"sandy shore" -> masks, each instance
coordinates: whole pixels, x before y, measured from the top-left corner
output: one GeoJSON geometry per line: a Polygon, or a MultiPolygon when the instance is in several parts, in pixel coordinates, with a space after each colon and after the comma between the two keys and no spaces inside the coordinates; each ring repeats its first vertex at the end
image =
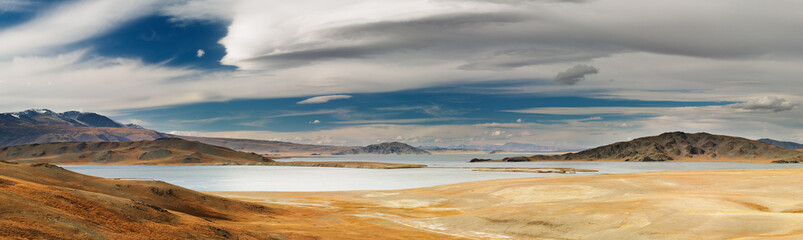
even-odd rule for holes
{"type": "Polygon", "coordinates": [[[296,209],[301,214],[310,214],[303,221],[283,218],[274,223],[262,223],[277,228],[284,235],[320,236],[326,239],[335,239],[332,234],[350,234],[352,239],[368,239],[392,230],[396,234],[406,233],[418,239],[464,238],[469,239],[755,239],[803,239],[803,169],[785,169],[781,170],[758,170],[669,172],[499,180],[456,184],[409,190],[300,193],[258,192],[210,192],[216,195],[261,203],[270,207],[296,209]]]}

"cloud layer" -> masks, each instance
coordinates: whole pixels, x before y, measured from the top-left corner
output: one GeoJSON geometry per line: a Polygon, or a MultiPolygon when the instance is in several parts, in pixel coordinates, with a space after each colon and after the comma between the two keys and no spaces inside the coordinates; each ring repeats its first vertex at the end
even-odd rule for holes
{"type": "Polygon", "coordinates": [[[347,95],[329,95],[325,96],[318,96],[309,98],[302,101],[297,102],[297,104],[312,104],[325,103],[333,100],[344,99],[348,99],[352,97],[353,96],[347,95]]]}
{"type": "MultiPolygon", "coordinates": [[[[803,102],[799,77],[803,75],[803,32],[799,31],[803,19],[797,10],[803,8],[803,2],[787,1],[718,0],[704,1],[548,0],[530,1],[508,0],[395,0],[293,1],[230,0],[131,1],[123,3],[97,0],[80,0],[33,7],[22,1],[0,1],[0,12],[35,12],[22,22],[0,26],[0,111],[15,111],[29,108],[76,109],[113,112],[137,108],[155,108],[193,103],[239,99],[282,98],[317,96],[298,102],[302,108],[362,93],[391,92],[414,89],[487,82],[519,81],[532,83],[498,88],[476,94],[567,96],[607,99],[698,101],[724,101],[740,103],[712,109],[726,114],[708,116],[705,122],[692,117],[680,119],[664,109],[606,108],[565,109],[569,103],[549,108],[505,109],[505,102],[498,103],[498,110],[512,110],[516,113],[549,115],[593,113],[619,115],[651,114],[653,122],[681,121],[675,130],[712,128],[739,133],[734,124],[751,124],[788,139],[803,138],[794,121],[803,117],[797,103],[803,102]],[[143,61],[140,56],[106,56],[97,51],[98,39],[146,16],[166,16],[176,28],[202,22],[221,22],[226,34],[218,43],[226,50],[219,63],[233,67],[221,71],[198,67],[175,67],[143,61]],[[763,118],[760,114],[775,115],[775,119],[763,118]],[[594,81],[582,81],[592,73],[594,81]]],[[[447,129],[416,125],[436,119],[461,119],[448,113],[454,109],[438,109],[443,115],[415,117],[410,120],[388,119],[355,120],[390,130],[387,138],[397,138],[398,130],[447,135],[447,129]]],[[[212,59],[214,50],[208,47],[192,46],[192,59],[212,59]]],[[[659,128],[633,120],[620,123],[635,128],[631,133],[646,133],[659,128]]],[[[486,129],[502,138],[516,130],[486,129]]],[[[517,131],[539,133],[538,125],[525,125],[517,131]]],[[[576,125],[603,129],[607,126],[587,122],[576,125]]],[[[311,119],[300,122],[312,128],[329,123],[307,124],[311,119]]],[[[758,131],[741,129],[745,135],[758,131]]],[[[466,89],[439,89],[443,91],[462,91],[466,89]]],[[[254,127],[265,123],[254,120],[254,127]]]]}

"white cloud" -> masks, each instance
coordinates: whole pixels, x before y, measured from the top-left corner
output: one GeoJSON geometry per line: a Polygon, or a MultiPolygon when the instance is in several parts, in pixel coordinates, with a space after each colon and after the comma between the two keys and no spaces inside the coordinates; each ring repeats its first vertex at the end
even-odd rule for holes
{"type": "Polygon", "coordinates": [[[129,1],[83,0],[61,5],[41,14],[36,18],[28,22],[8,28],[0,30],[0,59],[14,56],[46,53],[54,48],[84,40],[116,28],[126,22],[149,13],[154,9],[155,0],[129,1]]]}
{"type": "Polygon", "coordinates": [[[371,120],[356,120],[340,121],[334,122],[337,124],[401,124],[422,123],[437,122],[448,123],[449,121],[472,120],[471,118],[418,118],[414,119],[393,119],[371,120]]]}
{"type": "Polygon", "coordinates": [[[196,56],[199,58],[203,57],[205,55],[205,51],[202,49],[198,49],[196,53],[196,56]]]}
{"type": "Polygon", "coordinates": [[[29,7],[30,7],[34,4],[33,3],[29,1],[19,0],[0,0],[0,13],[5,12],[14,12],[27,11],[29,7]]]}
{"type": "MultiPolygon", "coordinates": [[[[664,112],[675,109],[690,109],[695,107],[674,108],[666,107],[545,107],[541,108],[535,108],[516,110],[502,110],[505,112],[525,113],[536,114],[570,115],[583,115],[606,114],[624,114],[628,115],[637,114],[655,114],[664,112]]],[[[708,106],[703,108],[709,108],[708,106]]]]}
{"type": "Polygon", "coordinates": [[[322,122],[319,120],[312,120],[314,121],[310,121],[309,124],[319,124],[322,122]]]}
{"type": "Polygon", "coordinates": [[[297,104],[313,104],[326,103],[333,100],[344,99],[348,99],[352,97],[353,96],[347,95],[329,95],[325,96],[318,96],[306,99],[302,101],[297,102],[297,104]]]}
{"type": "Polygon", "coordinates": [[[90,111],[99,111],[161,105],[167,103],[183,103],[201,100],[207,96],[188,90],[177,83],[170,83],[173,79],[192,76],[200,73],[192,70],[170,68],[146,65],[139,61],[130,59],[89,57],[84,49],[68,53],[45,57],[15,57],[7,61],[0,60],[0,79],[7,80],[0,89],[0,109],[7,111],[15,111],[34,107],[67,110],[80,107],[90,111]]]}
{"type": "Polygon", "coordinates": [[[797,103],[791,102],[785,99],[772,96],[764,96],[749,100],[745,102],[731,105],[734,109],[735,108],[747,111],[758,111],[775,112],[788,111],[800,105],[797,103]]]}

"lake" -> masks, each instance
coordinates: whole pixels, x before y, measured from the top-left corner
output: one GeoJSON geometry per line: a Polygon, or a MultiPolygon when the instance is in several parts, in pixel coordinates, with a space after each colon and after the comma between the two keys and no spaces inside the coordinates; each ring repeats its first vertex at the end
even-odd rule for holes
{"type": "Polygon", "coordinates": [[[787,168],[803,168],[803,164],[724,163],[720,162],[532,162],[510,163],[467,163],[472,158],[492,158],[497,159],[517,155],[457,154],[453,155],[367,155],[331,156],[290,159],[279,159],[283,161],[355,161],[427,164],[430,168],[404,169],[364,169],[266,166],[158,166],[136,165],[60,165],[66,169],[84,174],[107,178],[158,180],[199,191],[335,191],[358,190],[390,190],[425,187],[447,184],[476,181],[531,177],[575,176],[582,175],[629,173],[665,171],[702,170],[770,169],[787,168]],[[591,169],[600,171],[596,173],[552,174],[502,172],[487,172],[473,171],[463,167],[534,167],[591,169]]]}

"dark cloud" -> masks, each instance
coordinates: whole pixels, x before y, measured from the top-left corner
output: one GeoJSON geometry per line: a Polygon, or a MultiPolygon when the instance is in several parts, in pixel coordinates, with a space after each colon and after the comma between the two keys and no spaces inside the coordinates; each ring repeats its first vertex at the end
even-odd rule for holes
{"type": "Polygon", "coordinates": [[[362,24],[332,29],[326,33],[326,37],[348,39],[360,39],[374,37],[386,37],[390,36],[409,37],[424,34],[442,34],[450,32],[465,30],[473,30],[476,28],[492,25],[500,26],[498,25],[523,22],[528,20],[533,17],[514,12],[496,12],[492,13],[458,13],[441,15],[403,21],[386,21],[362,24]]]}
{"type": "Polygon", "coordinates": [[[555,63],[585,61],[601,57],[606,57],[618,50],[612,49],[605,50],[585,49],[570,47],[561,48],[554,46],[542,46],[534,48],[505,50],[497,52],[487,57],[469,60],[467,64],[458,67],[464,70],[500,70],[535,65],[555,63]]]}
{"type": "Polygon", "coordinates": [[[578,82],[585,79],[585,75],[594,74],[598,73],[598,69],[592,66],[586,65],[577,65],[565,71],[558,74],[554,80],[555,83],[559,85],[574,85],[578,82]]]}
{"type": "Polygon", "coordinates": [[[266,55],[245,60],[251,62],[260,62],[265,64],[266,68],[278,69],[302,66],[317,61],[337,59],[350,59],[370,57],[395,52],[428,48],[451,49],[458,51],[464,50],[464,45],[487,45],[488,41],[482,38],[459,39],[464,33],[475,31],[479,28],[522,22],[529,18],[519,14],[507,12],[498,13],[474,13],[442,15],[405,21],[387,21],[354,25],[326,30],[316,33],[321,40],[315,43],[295,44],[284,46],[283,53],[266,55]]]}
{"type": "Polygon", "coordinates": [[[523,4],[546,3],[584,3],[592,1],[590,0],[440,0],[447,2],[475,2],[494,3],[498,4],[519,5],[523,4]]]}
{"type": "Polygon", "coordinates": [[[729,105],[734,108],[749,111],[772,112],[778,112],[791,110],[800,104],[789,101],[785,99],[771,96],[765,96],[763,97],[756,98],[745,102],[729,105]]]}

